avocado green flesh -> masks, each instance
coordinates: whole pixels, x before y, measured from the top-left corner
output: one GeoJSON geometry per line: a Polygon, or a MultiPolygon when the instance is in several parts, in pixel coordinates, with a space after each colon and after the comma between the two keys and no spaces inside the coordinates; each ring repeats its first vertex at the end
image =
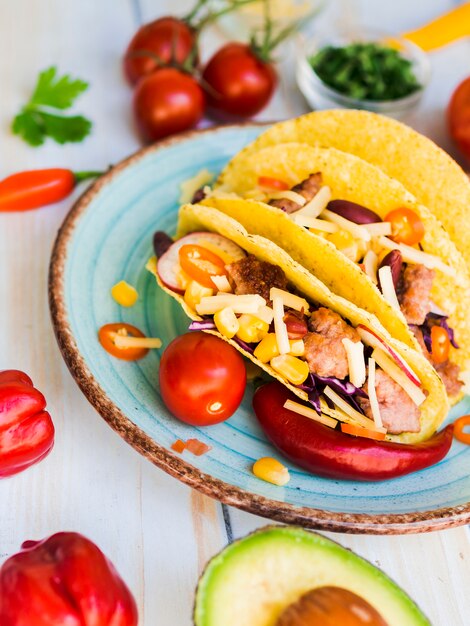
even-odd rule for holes
{"type": "Polygon", "coordinates": [[[209,563],[199,583],[197,592],[194,616],[196,626],[274,626],[282,611],[306,592],[317,587],[328,585],[345,588],[362,597],[377,610],[389,626],[430,626],[430,622],[407,595],[383,573],[368,562],[324,537],[296,528],[273,527],[255,533],[229,546],[209,563]]]}

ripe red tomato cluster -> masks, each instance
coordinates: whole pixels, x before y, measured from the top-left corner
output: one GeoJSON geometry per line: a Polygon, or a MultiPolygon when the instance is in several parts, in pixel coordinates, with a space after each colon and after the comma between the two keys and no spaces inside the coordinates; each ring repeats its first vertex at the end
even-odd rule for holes
{"type": "Polygon", "coordinates": [[[199,62],[198,39],[199,31],[189,20],[170,16],[160,18],[140,28],[132,39],[124,56],[124,69],[127,79],[135,88],[133,105],[136,122],[145,141],[154,141],[196,126],[206,112],[215,118],[230,119],[239,119],[251,117],[263,109],[269,101],[277,84],[277,74],[270,60],[258,52],[253,45],[236,42],[229,42],[216,52],[203,68],[199,62]]]}

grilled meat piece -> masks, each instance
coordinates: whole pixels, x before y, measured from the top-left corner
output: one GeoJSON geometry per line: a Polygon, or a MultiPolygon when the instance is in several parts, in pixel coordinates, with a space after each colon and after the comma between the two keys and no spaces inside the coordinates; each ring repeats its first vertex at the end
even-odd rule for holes
{"type": "Polygon", "coordinates": [[[305,357],[311,372],[323,377],[336,377],[343,380],[349,373],[346,351],[342,343],[342,339],[347,338],[355,342],[361,341],[356,330],[346,323],[338,314],[327,308],[321,307],[312,313],[308,323],[310,332],[304,337],[305,349],[305,357]]]}
{"type": "Polygon", "coordinates": [[[287,285],[287,279],[283,271],[280,267],[267,262],[258,260],[255,256],[251,255],[225,266],[230,284],[235,294],[258,294],[264,298],[268,302],[270,299],[270,288],[275,287],[286,290],[287,285]]]}
{"type": "MultiPolygon", "coordinates": [[[[405,392],[402,387],[395,382],[387,373],[380,369],[376,369],[376,392],[383,424],[389,433],[394,434],[398,434],[404,432],[420,432],[419,409],[405,392]]],[[[373,418],[369,399],[358,397],[356,399],[368,418],[373,418]]],[[[367,381],[362,389],[367,393],[367,381]]]]}
{"type": "Polygon", "coordinates": [[[430,296],[434,274],[434,270],[429,269],[422,265],[416,264],[406,266],[404,270],[397,290],[397,294],[401,309],[408,323],[419,325],[423,324],[427,315],[431,309],[430,296]]]}
{"type": "MultiPolygon", "coordinates": [[[[313,199],[320,189],[322,185],[322,176],[321,171],[310,175],[309,177],[293,187],[292,190],[305,198],[307,202],[313,199]]],[[[286,198],[272,199],[269,204],[282,210],[289,214],[298,210],[302,207],[294,201],[286,198]]]]}

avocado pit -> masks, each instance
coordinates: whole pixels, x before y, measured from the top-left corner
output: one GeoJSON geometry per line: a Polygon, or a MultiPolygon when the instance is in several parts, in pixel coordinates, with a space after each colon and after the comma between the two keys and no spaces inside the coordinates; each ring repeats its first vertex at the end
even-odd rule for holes
{"type": "Polygon", "coordinates": [[[346,589],[333,586],[323,586],[309,591],[301,596],[297,601],[289,605],[281,614],[275,626],[389,626],[373,606],[356,594],[346,589]]]}

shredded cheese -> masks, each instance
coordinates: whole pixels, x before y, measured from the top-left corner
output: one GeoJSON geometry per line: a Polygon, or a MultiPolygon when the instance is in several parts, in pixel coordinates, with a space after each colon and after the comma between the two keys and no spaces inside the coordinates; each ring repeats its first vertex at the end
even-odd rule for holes
{"type": "MultiPolygon", "coordinates": [[[[352,407],[332,389],[328,386],[326,386],[323,392],[345,415],[353,420],[353,422],[358,424],[365,428],[372,430],[385,432],[385,429],[376,427],[374,422],[360,413],[352,407]]],[[[337,418],[343,422],[341,414],[337,418]]]]}
{"type": "Polygon", "coordinates": [[[204,170],[199,171],[195,176],[181,183],[180,187],[180,191],[181,191],[179,200],[180,204],[190,203],[196,191],[212,181],[215,175],[211,173],[206,169],[202,169],[204,170]]]}
{"type": "Polygon", "coordinates": [[[395,289],[393,278],[390,266],[386,265],[378,269],[378,275],[380,282],[380,287],[385,300],[391,304],[395,309],[400,310],[400,306],[395,289]]]}
{"type": "Polygon", "coordinates": [[[270,192],[269,195],[270,199],[287,199],[299,205],[302,207],[306,204],[306,200],[303,196],[298,193],[291,190],[284,190],[276,192],[270,192]]]}
{"type": "Polygon", "coordinates": [[[389,222],[375,222],[377,223],[362,224],[361,226],[369,232],[372,237],[375,237],[383,235],[386,236],[392,234],[391,223],[389,222]]]}
{"type": "Polygon", "coordinates": [[[368,250],[364,257],[363,262],[364,270],[366,274],[367,274],[374,284],[378,284],[377,273],[378,261],[378,257],[376,253],[372,250],[368,250]]]}
{"type": "Polygon", "coordinates": [[[298,215],[292,214],[292,218],[295,223],[301,226],[312,229],[324,232],[330,233],[334,233],[340,230],[336,224],[320,219],[308,216],[298,215]]]}
{"type": "Polygon", "coordinates": [[[349,376],[350,382],[356,387],[362,387],[366,379],[366,371],[364,355],[364,346],[361,341],[355,342],[352,341],[348,338],[343,338],[342,342],[346,352],[348,362],[349,376]]]}
{"type": "Polygon", "coordinates": [[[138,337],[134,337],[117,333],[109,333],[114,343],[117,348],[144,348],[151,349],[160,348],[162,345],[162,341],[158,338],[138,337]]]}
{"type": "Polygon", "coordinates": [[[266,305],[265,299],[256,294],[243,295],[225,294],[203,297],[196,306],[196,310],[199,315],[211,315],[224,308],[228,307],[232,308],[235,313],[240,314],[256,314],[259,308],[266,305]]]}
{"type": "Polygon", "coordinates": [[[449,276],[455,276],[455,269],[445,264],[439,257],[422,251],[407,245],[395,242],[382,235],[379,239],[379,244],[383,247],[390,250],[398,250],[401,252],[403,260],[406,262],[421,264],[430,269],[436,269],[449,276]]]}
{"type": "Polygon", "coordinates": [[[323,424],[332,428],[335,428],[338,422],[336,419],[323,415],[319,415],[315,410],[305,406],[301,404],[291,400],[286,400],[283,407],[298,414],[323,424]]]}
{"type": "Polygon", "coordinates": [[[274,312],[272,308],[268,306],[261,306],[254,315],[261,320],[270,325],[273,320],[274,316],[274,312]]]}
{"type": "Polygon", "coordinates": [[[285,307],[291,308],[298,311],[303,311],[308,314],[310,306],[308,302],[303,298],[295,295],[284,290],[278,288],[272,287],[270,290],[270,299],[274,300],[275,296],[281,298],[282,302],[285,307]]]}
{"type": "Polygon", "coordinates": [[[224,275],[214,275],[216,276],[211,276],[211,279],[214,284],[217,288],[219,293],[221,292],[224,293],[231,293],[232,289],[228,280],[226,276],[224,275]]]}
{"type": "Polygon", "coordinates": [[[284,306],[282,297],[275,295],[272,299],[273,303],[274,321],[274,327],[279,354],[288,354],[290,351],[290,345],[286,325],[283,319],[284,317],[284,306]]]}
{"type": "Polygon", "coordinates": [[[350,232],[354,237],[367,241],[371,241],[371,236],[369,232],[361,226],[327,209],[324,209],[320,215],[326,220],[332,222],[336,224],[343,230],[350,232]]]}
{"type": "Polygon", "coordinates": [[[291,214],[291,216],[301,217],[310,217],[314,218],[318,217],[327,206],[331,199],[331,190],[327,185],[321,187],[315,196],[300,209],[291,214]]]}
{"type": "Polygon", "coordinates": [[[376,347],[372,353],[372,357],[375,361],[407,394],[418,407],[425,401],[426,396],[422,390],[414,384],[398,365],[382,350],[376,347]]]}
{"type": "Polygon", "coordinates": [[[368,358],[368,383],[367,387],[370,404],[373,417],[376,428],[379,429],[383,427],[383,424],[380,412],[380,408],[377,397],[375,385],[375,367],[376,363],[373,358],[368,358]]]}

